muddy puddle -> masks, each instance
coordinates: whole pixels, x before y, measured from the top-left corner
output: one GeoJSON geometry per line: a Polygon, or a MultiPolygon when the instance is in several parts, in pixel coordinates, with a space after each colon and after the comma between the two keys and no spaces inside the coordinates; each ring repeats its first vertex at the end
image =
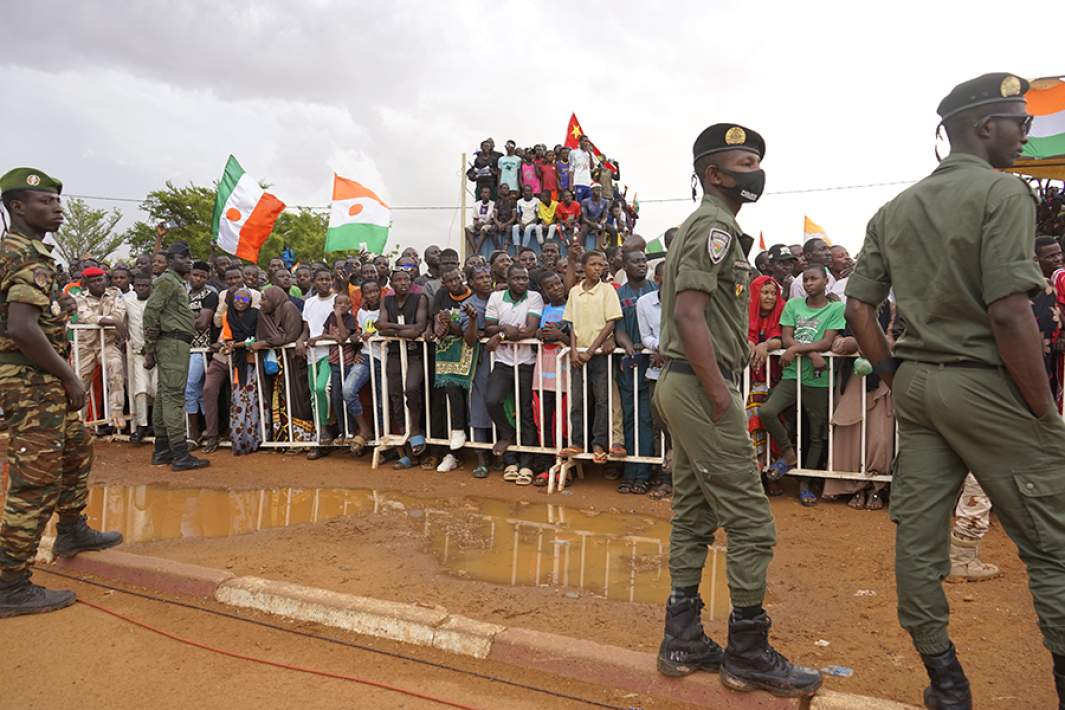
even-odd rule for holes
{"type": "MultiPolygon", "coordinates": [[[[87,513],[94,527],[121,531],[129,542],[233,536],[298,525],[320,523],[347,516],[402,515],[424,539],[428,550],[451,575],[506,585],[551,586],[574,592],[591,593],[614,600],[661,604],[669,593],[668,554],[669,522],[652,517],[594,511],[543,503],[517,503],[474,497],[438,501],[368,489],[309,489],[289,488],[237,491],[210,489],[181,489],[157,486],[101,486],[90,489],[87,513]]],[[[724,548],[709,549],[702,590],[711,618],[723,618],[729,611],[724,548]]]]}

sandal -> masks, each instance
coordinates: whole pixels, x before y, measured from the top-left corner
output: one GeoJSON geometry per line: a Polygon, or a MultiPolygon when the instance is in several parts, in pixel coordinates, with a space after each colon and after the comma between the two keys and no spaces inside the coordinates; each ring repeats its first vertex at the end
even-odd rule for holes
{"type": "Polygon", "coordinates": [[[772,497],[778,497],[784,494],[784,486],[778,481],[766,481],[764,485],[766,495],[772,497]]]}
{"type": "Polygon", "coordinates": [[[603,464],[607,463],[608,459],[608,454],[602,447],[596,446],[593,449],[593,462],[597,464],[603,464]]]}
{"type": "Polygon", "coordinates": [[[622,481],[617,488],[617,492],[621,494],[628,494],[632,492],[632,483],[628,481],[622,481]]]}
{"type": "Polygon", "coordinates": [[[519,470],[517,477],[514,481],[515,484],[521,486],[527,486],[533,483],[534,473],[531,469],[524,467],[519,470]]]}
{"type": "Polygon", "coordinates": [[[649,483],[646,481],[640,480],[633,482],[631,489],[631,493],[637,495],[644,495],[648,493],[649,487],[649,483]]]}
{"type": "Polygon", "coordinates": [[[368,442],[360,433],[353,438],[350,448],[350,452],[353,457],[361,457],[365,452],[368,442]]]}
{"type": "Polygon", "coordinates": [[[440,463],[440,459],[434,455],[429,455],[422,460],[419,467],[424,470],[433,470],[435,471],[440,463]]]}
{"type": "Polygon", "coordinates": [[[421,455],[426,450],[426,443],[424,435],[417,435],[410,437],[409,442],[412,455],[416,457],[421,455]]]}
{"type": "Polygon", "coordinates": [[[806,507],[812,507],[817,505],[818,497],[816,493],[810,488],[808,484],[804,482],[800,487],[799,498],[801,504],[806,507]]]}
{"type": "Polygon", "coordinates": [[[409,456],[403,456],[393,464],[393,470],[401,470],[413,468],[413,464],[409,456]]]}
{"type": "Polygon", "coordinates": [[[549,476],[548,472],[542,472],[538,473],[533,481],[533,485],[537,487],[542,487],[547,486],[549,476]]]}
{"type": "Polygon", "coordinates": [[[866,502],[866,498],[865,491],[863,490],[854,494],[847,504],[852,509],[859,510],[865,508],[866,502]]]}
{"type": "Polygon", "coordinates": [[[613,445],[610,449],[609,454],[611,457],[618,458],[624,458],[628,456],[628,453],[624,445],[619,443],[613,445]]]}
{"type": "Polygon", "coordinates": [[[488,478],[489,474],[489,470],[486,466],[480,465],[474,468],[472,472],[472,477],[480,479],[484,479],[488,478]]]}
{"type": "Polygon", "coordinates": [[[789,471],[795,466],[788,464],[783,457],[778,459],[768,466],[764,472],[765,476],[768,481],[779,481],[789,471]]]}
{"type": "Polygon", "coordinates": [[[649,498],[656,500],[661,500],[671,497],[673,493],[672,484],[663,481],[660,485],[649,493],[649,498]]]}
{"type": "Polygon", "coordinates": [[[879,491],[873,490],[869,492],[865,502],[865,510],[880,510],[884,508],[884,503],[879,491]]]}
{"type": "Polygon", "coordinates": [[[513,482],[517,480],[519,473],[519,466],[512,464],[505,467],[503,475],[503,480],[507,482],[513,482]]]}
{"type": "Polygon", "coordinates": [[[571,458],[579,455],[583,453],[583,449],[574,445],[570,445],[559,452],[559,456],[563,458],[571,458]]]}

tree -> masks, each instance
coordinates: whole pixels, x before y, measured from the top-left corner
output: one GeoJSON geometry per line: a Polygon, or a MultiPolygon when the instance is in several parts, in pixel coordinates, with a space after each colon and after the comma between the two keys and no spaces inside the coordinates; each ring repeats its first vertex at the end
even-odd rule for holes
{"type": "Polygon", "coordinates": [[[163,189],[150,192],[141,205],[141,209],[149,214],[148,222],[137,221],[123,236],[135,254],[149,252],[153,249],[156,237],[155,226],[160,223],[168,223],[168,231],[163,241],[166,245],[180,240],[186,242],[195,258],[202,259],[212,254],[212,218],[216,193],[215,189],[191,184],[186,187],[177,187],[168,180],[163,189]]]}
{"type": "Polygon", "coordinates": [[[286,245],[295,252],[297,260],[303,263],[322,259],[326,232],[328,224],[328,214],[300,207],[297,212],[283,212],[275,223],[274,230],[261,249],[259,262],[261,266],[267,266],[270,258],[278,256],[286,245]]]}
{"type": "Polygon", "coordinates": [[[53,236],[58,252],[66,263],[71,264],[88,257],[103,261],[122,245],[125,237],[122,233],[114,233],[114,228],[122,217],[121,210],[115,209],[109,211],[93,209],[81,199],[71,198],[64,203],[65,222],[53,236]]]}

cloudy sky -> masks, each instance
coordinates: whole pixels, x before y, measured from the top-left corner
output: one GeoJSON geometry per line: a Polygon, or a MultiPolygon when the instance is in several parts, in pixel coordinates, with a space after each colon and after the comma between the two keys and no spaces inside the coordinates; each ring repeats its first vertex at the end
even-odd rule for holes
{"type": "MultiPolygon", "coordinates": [[[[7,130],[0,133],[3,166],[32,165],[64,179],[67,194],[138,199],[165,182],[208,184],[219,177],[229,153],[289,205],[327,205],[332,171],[362,181],[395,207],[454,207],[459,203],[461,155],[489,136],[522,144],[562,142],[571,111],[602,150],[621,161],[624,181],[643,203],[637,231],[650,238],[682,220],[690,209],[691,144],[702,127],[720,121],[743,123],[763,133],[767,142],[767,196],[739,216],[746,231],[771,243],[801,241],[804,213],[822,225],[834,241],[858,250],[868,217],[902,185],[815,192],[801,190],[913,180],[934,168],[935,106],[954,84],[987,71],[1012,71],[1031,78],[1065,72],[1059,51],[1021,38],[1038,32],[1029,16],[996,3],[712,2],[451,2],[377,2],[190,0],[179,2],[81,0],[77,3],[24,4],[6,14],[0,62],[7,130]]],[[[391,239],[404,244],[460,244],[457,209],[395,210],[391,239]]],[[[120,206],[130,220],[139,216],[136,204],[93,200],[97,206],[120,206]]]]}

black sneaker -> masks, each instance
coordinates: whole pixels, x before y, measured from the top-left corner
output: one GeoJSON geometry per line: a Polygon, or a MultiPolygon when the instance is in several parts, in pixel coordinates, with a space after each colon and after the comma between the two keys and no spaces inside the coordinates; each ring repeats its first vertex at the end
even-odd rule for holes
{"type": "Polygon", "coordinates": [[[67,524],[60,522],[57,526],[57,533],[53,547],[53,553],[58,557],[68,558],[85,551],[103,550],[120,544],[124,538],[119,532],[100,532],[92,529],[88,524],[85,515],[80,515],[77,522],[67,524]]]}
{"type": "Polygon", "coordinates": [[[19,579],[0,587],[0,618],[5,618],[29,614],[44,613],[57,610],[72,605],[76,600],[75,592],[68,590],[52,590],[30,583],[28,574],[24,574],[19,579]]]}
{"type": "Polygon", "coordinates": [[[768,644],[768,632],[771,626],[770,618],[764,613],[754,619],[740,619],[734,611],[729,620],[729,638],[721,671],[721,682],[730,689],[742,691],[764,690],[779,697],[812,697],[822,684],[822,677],[817,670],[794,665],[768,644]]]}
{"type": "Polygon", "coordinates": [[[699,596],[675,599],[671,596],[667,603],[664,638],[660,645],[657,661],[657,670],[664,675],[672,677],[682,677],[700,670],[718,673],[724,654],[722,648],[705,634],[701,622],[701,611],[704,605],[699,596]]]}

